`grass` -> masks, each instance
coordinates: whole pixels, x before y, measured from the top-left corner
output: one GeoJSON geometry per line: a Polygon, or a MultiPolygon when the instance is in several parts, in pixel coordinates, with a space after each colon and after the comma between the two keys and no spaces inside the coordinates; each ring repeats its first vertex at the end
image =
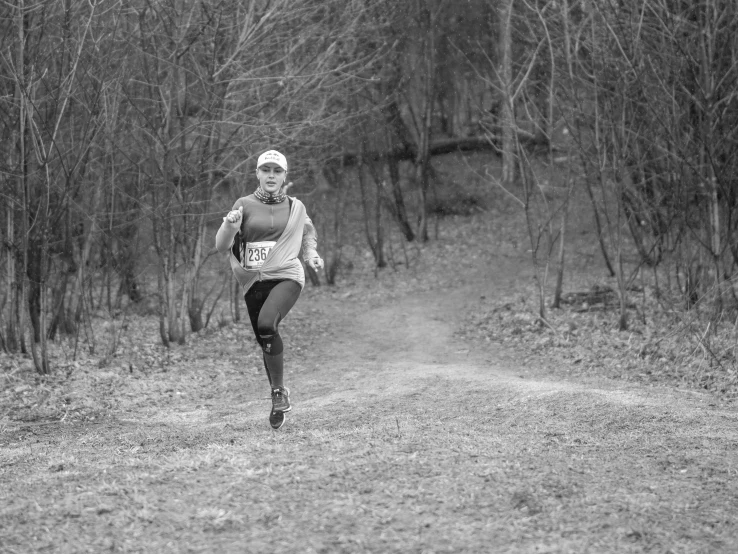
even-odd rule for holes
{"type": "Polygon", "coordinates": [[[485,387],[456,378],[412,379],[412,387],[391,372],[360,379],[340,403],[323,406],[318,384],[306,381],[302,401],[282,432],[272,433],[265,425],[265,400],[195,409],[185,401],[127,415],[110,413],[98,423],[20,427],[4,432],[1,505],[2,551],[239,552],[728,552],[736,547],[737,510],[735,414],[679,406],[616,391],[579,389],[541,380],[529,388],[523,378],[484,376],[485,387]],[[389,390],[374,390],[378,377],[393,381],[389,390]]]}

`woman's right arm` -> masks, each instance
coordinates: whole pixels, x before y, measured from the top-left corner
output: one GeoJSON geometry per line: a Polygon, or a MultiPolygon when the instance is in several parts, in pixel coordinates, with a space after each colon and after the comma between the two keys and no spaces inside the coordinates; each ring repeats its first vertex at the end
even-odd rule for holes
{"type": "Polygon", "coordinates": [[[217,232],[216,237],[216,249],[220,252],[226,252],[230,250],[234,238],[240,228],[243,216],[243,207],[240,205],[234,205],[234,209],[232,210],[223,218],[223,222],[217,232]]]}

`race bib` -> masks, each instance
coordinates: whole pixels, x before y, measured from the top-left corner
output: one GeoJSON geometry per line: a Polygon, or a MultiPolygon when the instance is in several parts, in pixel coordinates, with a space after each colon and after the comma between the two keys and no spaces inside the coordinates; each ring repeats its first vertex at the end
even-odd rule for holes
{"type": "Polygon", "coordinates": [[[242,262],[243,266],[247,269],[253,270],[261,268],[269,253],[272,248],[276,243],[275,241],[261,241],[259,242],[247,242],[245,250],[243,253],[242,262]]]}

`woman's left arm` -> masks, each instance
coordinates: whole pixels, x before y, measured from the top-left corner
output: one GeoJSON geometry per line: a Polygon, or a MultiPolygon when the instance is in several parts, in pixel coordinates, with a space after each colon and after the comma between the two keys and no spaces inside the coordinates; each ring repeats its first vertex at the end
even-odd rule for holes
{"type": "Polygon", "coordinates": [[[320,257],[317,251],[317,233],[314,224],[310,218],[306,213],[303,229],[302,243],[303,255],[303,260],[311,267],[316,270],[323,267],[323,261],[320,257]]]}

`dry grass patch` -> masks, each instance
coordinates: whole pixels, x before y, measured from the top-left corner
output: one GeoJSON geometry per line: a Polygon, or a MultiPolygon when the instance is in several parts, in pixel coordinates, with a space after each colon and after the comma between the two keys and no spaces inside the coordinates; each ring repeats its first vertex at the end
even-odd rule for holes
{"type": "Polygon", "coordinates": [[[323,405],[306,394],[281,433],[273,433],[266,428],[264,401],[259,398],[237,405],[190,409],[173,404],[141,412],[130,420],[103,419],[99,424],[15,425],[3,434],[1,512],[3,552],[53,551],[242,551],[247,544],[252,551],[295,552],[468,552],[483,551],[546,552],[617,551],[704,552],[736,549],[736,415],[731,412],[687,408],[605,390],[591,391],[554,382],[490,381],[494,386],[439,376],[416,380],[411,395],[403,385],[381,395],[362,397],[361,391],[392,377],[368,374],[354,382],[354,401],[323,405]]]}

